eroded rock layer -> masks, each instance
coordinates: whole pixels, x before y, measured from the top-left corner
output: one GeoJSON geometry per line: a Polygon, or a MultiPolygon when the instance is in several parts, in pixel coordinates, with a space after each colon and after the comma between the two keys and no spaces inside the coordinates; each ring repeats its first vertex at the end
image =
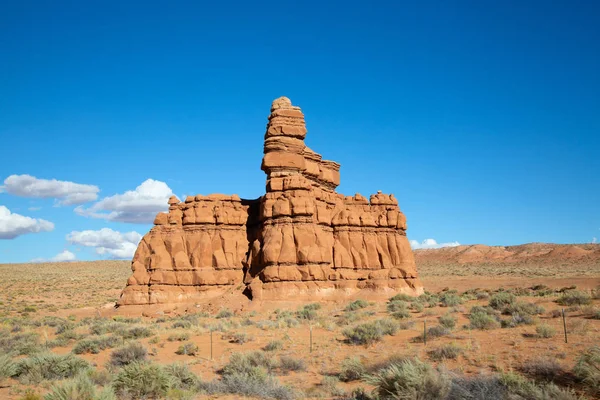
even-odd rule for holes
{"type": "Polygon", "coordinates": [[[232,289],[243,290],[253,299],[292,299],[341,298],[365,291],[386,296],[395,293],[420,294],[422,288],[417,276],[413,255],[406,236],[406,220],[393,195],[378,193],[370,196],[369,200],[359,194],[349,197],[334,192],[340,181],[339,164],[324,159],[305,145],[306,129],[303,112],[283,96],[273,102],[265,136],[262,169],[267,175],[266,194],[257,200],[242,200],[237,196],[216,195],[189,197],[182,203],[174,197],[169,201],[169,212],[157,214],[154,227],[141,241],[132,263],[133,274],[129,279],[119,301],[120,305],[184,302],[194,302],[213,297],[232,289]]]}

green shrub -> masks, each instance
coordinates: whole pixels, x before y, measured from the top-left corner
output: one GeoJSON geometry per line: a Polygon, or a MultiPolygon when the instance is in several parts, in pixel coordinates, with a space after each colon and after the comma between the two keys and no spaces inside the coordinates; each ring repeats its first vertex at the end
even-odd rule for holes
{"type": "Polygon", "coordinates": [[[381,398],[404,399],[443,399],[450,391],[451,385],[451,381],[447,374],[440,373],[429,365],[417,359],[405,360],[396,364],[393,364],[367,378],[367,382],[375,387],[373,392],[381,398]]]}
{"type": "Polygon", "coordinates": [[[354,311],[360,309],[362,309],[368,307],[369,303],[366,301],[361,299],[357,299],[346,306],[345,311],[354,311]]]}
{"type": "Polygon", "coordinates": [[[134,362],[124,366],[117,374],[113,382],[113,387],[119,398],[129,398],[133,399],[152,398],[164,398],[171,385],[172,381],[169,376],[160,366],[149,363],[134,362]]]}
{"type": "Polygon", "coordinates": [[[449,343],[451,344],[444,345],[428,352],[430,358],[435,361],[439,361],[447,359],[456,359],[464,351],[461,347],[453,343],[449,343]]]}
{"type": "Polygon", "coordinates": [[[0,355],[0,387],[3,381],[11,377],[16,374],[16,364],[9,355],[0,355]]]}
{"type": "Polygon", "coordinates": [[[175,332],[177,333],[173,333],[168,336],[167,340],[171,342],[174,341],[184,341],[189,340],[190,334],[187,332],[175,332]]]}
{"type": "Polygon", "coordinates": [[[352,328],[345,329],[342,333],[351,344],[363,344],[368,345],[381,340],[384,335],[394,335],[398,328],[398,324],[391,320],[387,319],[381,319],[375,321],[357,325],[352,328]]]}
{"type": "Polygon", "coordinates": [[[492,295],[489,301],[489,306],[497,310],[501,310],[510,305],[514,303],[516,299],[515,295],[511,293],[502,291],[492,295]]]}
{"type": "Polygon", "coordinates": [[[193,342],[189,342],[179,346],[175,353],[179,355],[186,355],[193,356],[197,355],[199,351],[199,347],[194,343],[193,342]]]}
{"type": "Polygon", "coordinates": [[[133,342],[114,350],[110,355],[109,365],[116,367],[120,367],[128,365],[132,363],[137,363],[146,361],[147,355],[147,351],[145,347],[139,343],[133,342]]]}
{"type": "Polygon", "coordinates": [[[502,309],[502,313],[506,315],[513,315],[517,314],[522,315],[539,315],[545,312],[544,308],[540,306],[532,303],[517,301],[508,305],[502,309]]]}
{"type": "Polygon", "coordinates": [[[523,314],[515,313],[510,318],[501,320],[501,326],[504,328],[512,328],[521,325],[530,325],[535,324],[535,319],[531,315],[527,314],[523,314]]]}
{"type": "Polygon", "coordinates": [[[271,341],[264,346],[263,349],[265,351],[273,351],[280,350],[283,348],[283,344],[281,341],[275,340],[276,341],[271,341]]]}
{"type": "Polygon", "coordinates": [[[149,328],[144,326],[135,326],[118,330],[117,333],[125,339],[137,339],[149,337],[153,335],[153,331],[149,328]]]}
{"type": "Polygon", "coordinates": [[[399,300],[395,300],[387,303],[387,310],[393,317],[397,319],[401,319],[410,318],[410,313],[408,309],[408,305],[405,301],[399,300]]]}
{"type": "Polygon", "coordinates": [[[193,373],[186,364],[180,363],[174,363],[164,367],[164,371],[170,378],[172,388],[184,390],[195,391],[198,387],[201,381],[198,376],[193,373]]]}
{"type": "Polygon", "coordinates": [[[281,356],[279,363],[279,369],[284,373],[291,371],[302,371],[306,370],[306,365],[304,361],[300,359],[293,358],[289,356],[281,356]]]}
{"type": "Polygon", "coordinates": [[[353,357],[344,359],[341,365],[341,370],[338,376],[341,381],[346,382],[354,381],[362,379],[367,372],[365,367],[360,358],[356,357],[353,357]]]}
{"type": "Polygon", "coordinates": [[[237,333],[230,334],[228,338],[231,344],[232,343],[243,344],[254,339],[249,335],[247,333],[241,332],[235,332],[237,333]]]}
{"type": "Polygon", "coordinates": [[[439,324],[444,327],[448,329],[452,329],[456,326],[457,320],[457,318],[451,314],[447,313],[439,317],[439,324]]]}
{"type": "Polygon", "coordinates": [[[118,400],[110,387],[104,389],[99,393],[98,393],[94,384],[87,375],[81,374],[75,378],[63,382],[59,385],[55,385],[51,388],[49,393],[45,395],[44,400],[118,400]]]}
{"type": "Polygon", "coordinates": [[[28,384],[38,384],[44,380],[54,380],[70,378],[74,377],[79,373],[91,368],[88,362],[71,354],[61,355],[50,353],[41,353],[21,360],[17,363],[15,375],[21,383],[28,384]]]}
{"type": "Polygon", "coordinates": [[[231,310],[227,309],[223,309],[219,311],[219,312],[216,316],[217,320],[218,319],[230,318],[234,316],[234,314],[231,310]]]}
{"type": "Polygon", "coordinates": [[[558,304],[563,305],[569,306],[578,305],[585,305],[590,304],[592,300],[592,296],[588,293],[583,291],[577,290],[570,290],[565,292],[556,300],[558,304]]]}
{"type": "Polygon", "coordinates": [[[578,378],[583,381],[592,393],[600,396],[600,346],[597,345],[590,348],[579,357],[573,371],[578,378]]]}
{"type": "Polygon", "coordinates": [[[413,310],[418,313],[423,312],[424,308],[424,306],[422,303],[418,302],[412,302],[410,305],[410,309],[413,310]]]}
{"type": "Polygon", "coordinates": [[[483,310],[472,310],[476,307],[472,307],[471,311],[469,316],[470,326],[473,329],[487,330],[494,329],[500,327],[500,324],[497,318],[489,313],[483,310]]]}
{"type": "Polygon", "coordinates": [[[307,320],[315,320],[318,316],[318,312],[317,312],[321,307],[322,306],[318,303],[313,303],[311,304],[306,305],[301,309],[297,311],[296,312],[296,316],[298,319],[307,320]]]}
{"type": "Polygon", "coordinates": [[[536,327],[536,332],[538,337],[543,338],[550,338],[555,336],[556,332],[556,330],[552,327],[546,324],[541,324],[536,327]]]}
{"type": "Polygon", "coordinates": [[[117,337],[110,335],[104,335],[102,336],[86,338],[76,343],[72,350],[76,354],[83,354],[88,353],[93,354],[97,354],[101,351],[106,349],[115,347],[120,341],[117,337]]]}
{"type": "Polygon", "coordinates": [[[26,333],[18,333],[14,335],[11,335],[7,333],[0,335],[0,354],[30,355],[40,352],[42,349],[39,342],[39,335],[34,332],[28,332],[26,333]]]}
{"type": "Polygon", "coordinates": [[[440,305],[444,307],[452,307],[457,306],[463,303],[463,299],[455,293],[449,292],[445,292],[447,293],[443,293],[440,297],[440,305]]]}
{"type": "Polygon", "coordinates": [[[231,355],[229,362],[223,368],[223,375],[230,375],[235,373],[248,374],[252,373],[256,367],[262,368],[266,371],[271,371],[278,365],[271,357],[271,356],[261,351],[252,351],[254,352],[242,353],[235,353],[231,355]]]}
{"type": "Polygon", "coordinates": [[[564,372],[561,366],[555,359],[547,357],[537,357],[527,361],[522,366],[520,370],[529,376],[537,380],[542,379],[547,381],[551,381],[553,380],[564,372]]]}
{"type": "Polygon", "coordinates": [[[406,294],[401,293],[399,294],[398,294],[389,299],[389,302],[397,302],[395,301],[410,302],[415,300],[415,298],[414,297],[406,294]]]}
{"type": "Polygon", "coordinates": [[[569,389],[562,389],[552,383],[544,384],[537,384],[534,382],[528,380],[522,376],[515,373],[504,373],[500,375],[500,382],[511,395],[507,398],[514,399],[549,400],[578,400],[582,399],[569,389]]]}

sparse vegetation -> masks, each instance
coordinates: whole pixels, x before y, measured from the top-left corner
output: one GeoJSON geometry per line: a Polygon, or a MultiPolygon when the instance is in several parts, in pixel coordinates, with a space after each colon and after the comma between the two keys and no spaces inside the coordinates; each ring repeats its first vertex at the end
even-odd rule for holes
{"type": "Polygon", "coordinates": [[[541,324],[536,327],[536,332],[538,337],[543,338],[550,338],[555,336],[556,334],[556,330],[552,327],[546,324],[541,324]]]}
{"type": "Polygon", "coordinates": [[[428,352],[430,358],[435,361],[439,361],[447,359],[456,359],[459,355],[463,353],[463,349],[459,346],[454,343],[451,343],[434,349],[428,352]]]}
{"type": "Polygon", "coordinates": [[[353,311],[365,308],[369,306],[369,303],[366,301],[361,299],[357,299],[346,306],[345,311],[353,311]]]}
{"type": "Polygon", "coordinates": [[[394,321],[386,319],[381,319],[375,321],[357,325],[352,328],[346,329],[342,332],[350,344],[361,344],[368,345],[381,340],[384,335],[393,335],[397,331],[398,325],[394,321]]]}
{"type": "Polygon", "coordinates": [[[189,342],[179,346],[175,353],[179,355],[183,355],[194,356],[198,354],[199,348],[195,343],[189,342]]]}
{"type": "Polygon", "coordinates": [[[113,380],[113,387],[117,396],[121,399],[161,398],[164,398],[171,386],[171,380],[169,376],[160,366],[150,363],[133,362],[121,368],[113,380]]]}
{"type": "Polygon", "coordinates": [[[15,376],[24,384],[38,384],[44,380],[54,380],[72,378],[78,374],[87,370],[90,366],[88,362],[71,354],[61,355],[50,353],[41,353],[26,358],[19,361],[16,366],[15,376]]]}
{"type": "Polygon", "coordinates": [[[577,290],[568,290],[563,293],[557,300],[558,304],[567,306],[580,305],[586,305],[590,304],[592,300],[592,296],[588,293],[583,291],[577,290]]]}
{"type": "Polygon", "coordinates": [[[589,349],[580,356],[574,369],[575,375],[589,388],[591,392],[597,395],[600,395],[600,346],[596,345],[589,349]]]}
{"type": "Polygon", "coordinates": [[[110,355],[109,364],[114,367],[120,367],[128,365],[137,362],[137,363],[145,361],[147,356],[147,352],[146,348],[142,345],[136,342],[133,342],[114,350],[110,355]]]}

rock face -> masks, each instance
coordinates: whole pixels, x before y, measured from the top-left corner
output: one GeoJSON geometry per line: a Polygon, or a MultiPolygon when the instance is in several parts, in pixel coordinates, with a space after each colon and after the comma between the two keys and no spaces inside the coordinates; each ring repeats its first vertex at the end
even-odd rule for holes
{"type": "Polygon", "coordinates": [[[378,192],[367,199],[359,194],[347,197],[334,191],[340,182],[339,163],[325,160],[305,145],[306,130],[303,112],[283,96],[273,102],[265,136],[262,169],[267,175],[266,194],[255,200],[242,200],[236,195],[214,195],[189,197],[183,203],[173,196],[169,202],[169,212],[157,214],[154,227],[141,241],[132,261],[132,273],[119,301],[120,305],[186,302],[197,302],[220,295],[229,290],[242,290],[254,300],[294,300],[335,299],[353,295],[361,291],[366,295],[388,296],[394,293],[421,294],[422,287],[418,279],[413,255],[406,236],[406,220],[394,196],[378,192]]]}

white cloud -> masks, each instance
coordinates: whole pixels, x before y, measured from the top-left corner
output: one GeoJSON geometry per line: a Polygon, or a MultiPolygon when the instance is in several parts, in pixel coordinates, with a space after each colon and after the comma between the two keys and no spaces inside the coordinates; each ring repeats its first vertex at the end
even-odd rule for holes
{"type": "Polygon", "coordinates": [[[95,218],[101,218],[111,221],[148,224],[153,222],[158,212],[162,212],[168,210],[168,199],[174,194],[165,182],[148,179],[134,190],[104,198],[97,202],[87,209],[81,206],[75,208],[75,212],[80,215],[95,218]]]}
{"type": "Polygon", "coordinates": [[[4,186],[0,186],[0,190],[16,196],[38,198],[54,198],[59,200],[57,204],[64,205],[72,205],[81,204],[96,200],[100,189],[94,185],[82,184],[66,181],[39,179],[33,176],[27,175],[12,175],[4,180],[4,186]]]}
{"type": "Polygon", "coordinates": [[[415,240],[410,240],[410,244],[413,249],[433,249],[445,247],[453,247],[461,245],[459,242],[437,243],[437,241],[433,239],[425,239],[420,243],[415,240]]]}
{"type": "Polygon", "coordinates": [[[30,261],[36,263],[49,262],[66,262],[75,261],[76,259],[76,255],[68,250],[65,250],[50,259],[38,258],[37,258],[30,261]]]}
{"type": "Polygon", "coordinates": [[[65,237],[72,244],[95,248],[96,254],[103,255],[107,255],[112,258],[123,259],[131,259],[136,251],[138,244],[142,237],[142,235],[134,231],[123,233],[107,228],[103,228],[98,230],[73,231],[65,237]]]}
{"type": "Polygon", "coordinates": [[[51,231],[55,228],[53,223],[42,219],[37,219],[13,213],[5,206],[0,206],[0,239],[13,239],[23,234],[45,232],[51,231]]]}
{"type": "Polygon", "coordinates": [[[597,238],[595,237],[594,236],[591,243],[594,244],[598,243],[597,242],[597,238]]]}

